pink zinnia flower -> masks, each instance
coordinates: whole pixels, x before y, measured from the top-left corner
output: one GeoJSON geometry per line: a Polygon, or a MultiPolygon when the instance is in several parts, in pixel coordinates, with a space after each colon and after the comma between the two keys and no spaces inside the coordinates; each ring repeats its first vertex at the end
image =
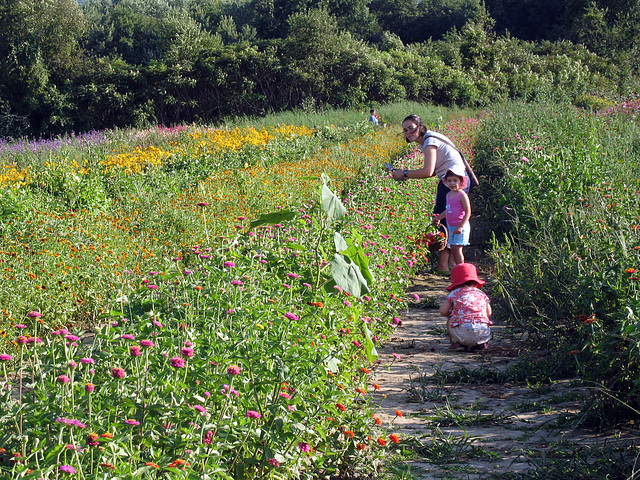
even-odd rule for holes
{"type": "Polygon", "coordinates": [[[311,452],[312,448],[310,445],[304,442],[299,442],[298,445],[299,448],[302,452],[307,453],[311,452]]]}
{"type": "Polygon", "coordinates": [[[272,466],[276,467],[280,467],[280,463],[277,459],[273,458],[269,458],[271,459],[268,459],[268,463],[272,466]]]}
{"type": "Polygon", "coordinates": [[[170,360],[170,365],[175,368],[184,368],[185,366],[185,361],[183,358],[177,357],[172,357],[170,360]]]}
{"type": "Polygon", "coordinates": [[[207,411],[205,407],[200,405],[193,405],[192,407],[197,411],[202,414],[205,414],[207,411]]]}
{"type": "Polygon", "coordinates": [[[62,384],[67,384],[71,382],[71,379],[66,375],[60,375],[59,377],[58,375],[57,381],[62,384]]]}
{"type": "Polygon", "coordinates": [[[245,414],[246,418],[258,419],[261,418],[261,414],[258,412],[256,411],[250,410],[245,414]]]}
{"type": "Polygon", "coordinates": [[[203,440],[203,442],[205,445],[209,445],[211,444],[213,439],[213,435],[212,431],[208,431],[203,440]]]}
{"type": "Polygon", "coordinates": [[[122,339],[135,340],[135,337],[133,335],[129,334],[123,334],[121,337],[122,339]]]}
{"type": "Polygon", "coordinates": [[[19,336],[18,338],[17,336],[16,343],[23,345],[27,343],[28,338],[25,336],[19,336]]]}
{"type": "Polygon", "coordinates": [[[152,324],[158,328],[163,328],[163,325],[159,322],[155,320],[154,321],[153,319],[152,324]]]}
{"type": "Polygon", "coordinates": [[[36,311],[32,311],[27,314],[27,317],[32,318],[37,318],[42,317],[42,314],[40,312],[36,311]]]}
{"type": "Polygon", "coordinates": [[[237,286],[242,286],[243,284],[243,282],[239,280],[232,280],[231,283],[232,285],[237,286]]]}
{"type": "Polygon", "coordinates": [[[134,345],[130,347],[130,355],[134,357],[137,357],[142,355],[141,351],[141,347],[136,345],[134,345]]]}
{"type": "Polygon", "coordinates": [[[126,372],[123,368],[119,367],[115,367],[111,369],[112,378],[121,379],[126,377],[126,372]]]}
{"type": "Polygon", "coordinates": [[[227,372],[228,374],[233,375],[239,375],[241,371],[240,367],[235,365],[232,365],[228,367],[227,372]]]}
{"type": "Polygon", "coordinates": [[[123,422],[129,425],[134,425],[132,426],[140,425],[140,422],[133,419],[128,419],[123,422]]]}
{"type": "Polygon", "coordinates": [[[14,325],[14,328],[19,329],[23,329],[27,328],[27,325],[21,324],[17,324],[19,325],[14,325]]]}
{"type": "Polygon", "coordinates": [[[208,203],[204,202],[200,202],[196,205],[200,207],[205,207],[209,205],[208,203]]]}
{"type": "Polygon", "coordinates": [[[193,357],[194,355],[194,351],[192,348],[188,347],[183,347],[181,350],[181,355],[186,358],[193,357]]]}
{"type": "Polygon", "coordinates": [[[143,347],[147,348],[154,347],[154,342],[150,340],[141,340],[140,342],[140,346],[143,347]]]}
{"type": "Polygon", "coordinates": [[[299,320],[299,317],[295,314],[291,312],[286,312],[284,316],[288,319],[295,321],[299,320]]]}
{"type": "Polygon", "coordinates": [[[149,284],[148,286],[147,284],[147,288],[151,290],[158,290],[159,287],[157,285],[153,284],[149,284]]]}
{"type": "Polygon", "coordinates": [[[80,363],[85,364],[95,364],[95,362],[93,358],[88,357],[84,357],[80,359],[80,363]]]}
{"type": "Polygon", "coordinates": [[[72,360],[68,362],[68,366],[71,368],[75,368],[79,365],[74,361],[72,360]]]}
{"type": "Polygon", "coordinates": [[[227,261],[223,264],[225,268],[231,268],[235,267],[235,263],[230,261],[227,261]]]}
{"type": "Polygon", "coordinates": [[[59,470],[65,473],[71,474],[75,474],[76,472],[75,468],[69,465],[61,465],[59,468],[59,470]]]}
{"type": "Polygon", "coordinates": [[[12,357],[10,355],[6,354],[0,354],[0,361],[7,362],[12,360],[12,357]]]}
{"type": "Polygon", "coordinates": [[[85,387],[85,392],[90,393],[92,393],[95,389],[95,385],[91,383],[86,383],[84,389],[85,387]]]}

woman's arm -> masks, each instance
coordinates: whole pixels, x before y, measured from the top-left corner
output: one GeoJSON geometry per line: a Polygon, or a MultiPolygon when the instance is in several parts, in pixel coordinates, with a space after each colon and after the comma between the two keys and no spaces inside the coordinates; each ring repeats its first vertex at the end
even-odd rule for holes
{"type": "Polygon", "coordinates": [[[417,178],[415,179],[428,178],[434,176],[436,164],[437,148],[435,145],[428,145],[424,151],[424,164],[422,168],[413,170],[396,170],[392,171],[392,175],[395,180],[401,180],[405,178],[417,178]]]}

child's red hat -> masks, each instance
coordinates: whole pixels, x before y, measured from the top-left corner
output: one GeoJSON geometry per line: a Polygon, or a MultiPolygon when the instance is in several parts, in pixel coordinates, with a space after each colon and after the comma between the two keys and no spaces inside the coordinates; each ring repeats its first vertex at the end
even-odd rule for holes
{"type": "Polygon", "coordinates": [[[486,282],[479,279],[475,265],[468,263],[463,263],[455,266],[451,271],[451,276],[452,284],[446,287],[447,291],[452,291],[467,282],[471,281],[475,281],[478,287],[482,287],[486,282]]]}

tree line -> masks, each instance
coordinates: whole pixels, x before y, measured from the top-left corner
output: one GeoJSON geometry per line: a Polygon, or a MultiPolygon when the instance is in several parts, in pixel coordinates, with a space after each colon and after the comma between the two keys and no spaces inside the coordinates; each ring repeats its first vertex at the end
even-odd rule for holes
{"type": "Polygon", "coordinates": [[[481,106],[512,98],[534,99],[542,96],[577,102],[586,98],[607,99],[637,91],[637,52],[640,35],[640,0],[432,0],[109,0],[0,0],[0,137],[44,136],[116,127],[217,121],[230,116],[261,115],[286,109],[367,106],[402,100],[428,101],[447,105],[481,106]]]}

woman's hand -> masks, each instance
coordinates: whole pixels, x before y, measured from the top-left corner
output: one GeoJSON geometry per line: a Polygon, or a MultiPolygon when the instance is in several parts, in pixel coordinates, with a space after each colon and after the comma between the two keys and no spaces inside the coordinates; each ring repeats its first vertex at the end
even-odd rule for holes
{"type": "Polygon", "coordinates": [[[403,171],[399,169],[395,169],[390,172],[395,181],[401,181],[405,179],[405,177],[403,171]]]}

